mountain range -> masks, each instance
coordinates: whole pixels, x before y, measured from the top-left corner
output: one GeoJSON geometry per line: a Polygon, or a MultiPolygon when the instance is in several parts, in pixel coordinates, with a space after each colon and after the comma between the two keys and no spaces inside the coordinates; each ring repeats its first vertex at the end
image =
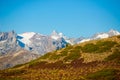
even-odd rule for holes
{"type": "Polygon", "coordinates": [[[0,69],[4,69],[7,68],[14,66],[18,64],[22,64],[30,61],[39,57],[40,56],[44,55],[46,53],[56,50],[58,50],[65,47],[69,44],[73,45],[81,43],[92,40],[96,40],[110,37],[117,35],[120,35],[120,33],[119,32],[115,30],[111,30],[108,32],[102,33],[98,33],[93,36],[89,38],[80,37],[78,38],[69,38],[63,35],[63,33],[59,33],[54,30],[50,35],[45,35],[33,32],[26,32],[21,34],[17,34],[15,31],[7,32],[0,32],[0,69]]]}
{"type": "MultiPolygon", "coordinates": [[[[68,45],[64,48],[57,50],[49,52],[43,55],[38,58],[27,63],[14,66],[14,67],[2,70],[0,70],[0,80],[120,80],[120,35],[116,35],[118,36],[113,36],[108,38],[93,40],[73,45],[68,45]]],[[[22,52],[21,55],[23,55],[26,53],[22,52]]],[[[19,54],[17,54],[13,56],[17,56],[19,54]]],[[[17,59],[19,60],[18,56],[17,59]]],[[[31,56],[26,56],[29,57],[31,56]]],[[[57,39],[56,37],[55,39],[57,39]]],[[[20,58],[22,58],[21,56],[20,58]]]]}

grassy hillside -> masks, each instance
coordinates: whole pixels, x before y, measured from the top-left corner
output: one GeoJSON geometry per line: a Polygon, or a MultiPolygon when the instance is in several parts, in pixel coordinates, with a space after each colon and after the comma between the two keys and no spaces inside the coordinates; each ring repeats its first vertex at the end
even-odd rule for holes
{"type": "Polygon", "coordinates": [[[44,55],[37,59],[25,64],[15,66],[15,67],[9,69],[3,70],[0,71],[0,80],[120,80],[120,36],[115,36],[113,37],[100,40],[95,40],[79,44],[73,46],[69,45],[67,47],[56,51],[50,52],[44,55]]]}

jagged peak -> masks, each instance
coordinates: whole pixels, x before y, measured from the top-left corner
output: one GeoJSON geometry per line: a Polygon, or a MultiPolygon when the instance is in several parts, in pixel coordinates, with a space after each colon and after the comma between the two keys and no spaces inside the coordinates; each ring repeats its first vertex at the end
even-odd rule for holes
{"type": "Polygon", "coordinates": [[[115,29],[111,29],[108,31],[117,31],[115,29]]]}
{"type": "MultiPolygon", "coordinates": [[[[109,32],[116,32],[116,30],[112,29],[110,29],[109,32]]],[[[118,31],[117,30],[117,32],[118,32],[118,31]]]]}
{"type": "Polygon", "coordinates": [[[37,33],[34,32],[24,32],[26,33],[18,34],[19,35],[23,37],[31,38],[31,37],[37,33]]]}
{"type": "Polygon", "coordinates": [[[120,35],[120,33],[116,30],[112,29],[107,33],[109,34],[116,35],[120,35]]]}
{"type": "Polygon", "coordinates": [[[23,32],[25,33],[21,33],[24,34],[35,34],[35,32],[23,32]]]}
{"type": "Polygon", "coordinates": [[[58,35],[58,32],[55,30],[53,30],[51,34],[52,35],[58,35]]]}
{"type": "Polygon", "coordinates": [[[62,37],[62,33],[59,33],[55,30],[53,30],[50,36],[52,37],[50,38],[57,40],[57,39],[62,37]]]}

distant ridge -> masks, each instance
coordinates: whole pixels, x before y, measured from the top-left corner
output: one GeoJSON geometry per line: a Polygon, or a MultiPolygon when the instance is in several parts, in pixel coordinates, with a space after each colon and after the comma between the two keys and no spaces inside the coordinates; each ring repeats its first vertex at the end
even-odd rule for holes
{"type": "Polygon", "coordinates": [[[1,60],[0,65],[0,69],[8,68],[16,65],[19,64],[25,63],[31,60],[36,59],[36,58],[45,54],[52,51],[58,50],[62,48],[64,48],[70,44],[70,45],[74,45],[88,41],[95,40],[99,40],[104,38],[108,38],[113,36],[120,35],[120,33],[117,31],[112,29],[108,32],[102,33],[98,33],[93,36],[89,38],[80,37],[76,38],[70,38],[66,36],[62,33],[58,33],[58,32],[54,30],[50,35],[44,35],[39,33],[31,32],[26,32],[21,34],[17,34],[15,31],[7,32],[0,32],[0,62],[1,60]],[[9,62],[8,59],[8,58],[10,58],[9,62]],[[23,54],[24,52],[24,56],[23,54]],[[15,63],[12,63],[13,62],[15,63]]]}

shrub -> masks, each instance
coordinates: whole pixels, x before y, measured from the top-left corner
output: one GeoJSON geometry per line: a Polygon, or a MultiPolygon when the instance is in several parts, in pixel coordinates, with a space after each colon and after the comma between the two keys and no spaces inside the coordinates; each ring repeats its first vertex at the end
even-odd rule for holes
{"type": "Polygon", "coordinates": [[[0,78],[0,80],[24,80],[24,79],[17,77],[15,78],[8,78],[10,79],[4,78],[0,78]]]}
{"type": "Polygon", "coordinates": [[[91,43],[87,44],[82,47],[82,51],[86,53],[101,53],[109,51],[111,51],[111,48],[116,44],[118,44],[116,42],[112,41],[99,41],[95,44],[91,43]]]}
{"type": "Polygon", "coordinates": [[[117,70],[111,69],[103,69],[103,70],[95,72],[95,73],[90,74],[85,78],[92,80],[116,80],[116,74],[117,70]]]}
{"type": "Polygon", "coordinates": [[[120,35],[118,35],[117,38],[120,38],[120,35]]]}
{"type": "Polygon", "coordinates": [[[44,65],[45,65],[49,62],[45,61],[41,61],[39,62],[35,62],[31,64],[28,65],[29,68],[37,68],[44,67],[44,65]]]}
{"type": "Polygon", "coordinates": [[[68,46],[63,50],[68,51],[74,47],[70,45],[68,46]]]}
{"type": "Polygon", "coordinates": [[[98,41],[96,44],[96,46],[100,47],[99,48],[96,52],[96,53],[100,53],[108,51],[110,51],[112,47],[116,44],[118,44],[116,42],[112,41],[98,41]]]}
{"type": "Polygon", "coordinates": [[[19,64],[13,67],[11,68],[17,68],[26,64],[19,64]]]}
{"type": "Polygon", "coordinates": [[[61,50],[61,54],[58,55],[62,56],[67,56],[68,51],[63,50],[62,52],[61,50]]]}
{"type": "Polygon", "coordinates": [[[68,61],[78,59],[80,56],[80,52],[75,52],[77,51],[73,52],[75,51],[71,52],[70,52],[68,56],[63,59],[66,61],[68,61]]]}
{"type": "MultiPolygon", "coordinates": [[[[120,51],[118,50],[116,50],[112,53],[114,54],[112,54],[106,58],[105,57],[105,61],[111,61],[109,60],[120,59],[120,51]]],[[[118,61],[120,60],[116,60],[118,61]]]]}
{"type": "Polygon", "coordinates": [[[77,46],[73,49],[76,49],[81,50],[83,48],[81,46],[77,46]]]}
{"type": "Polygon", "coordinates": [[[12,75],[13,76],[25,73],[26,71],[27,70],[22,70],[17,69],[13,70],[7,70],[3,72],[2,71],[2,76],[11,76],[12,75]]]}
{"type": "Polygon", "coordinates": [[[92,53],[96,52],[99,48],[95,45],[92,43],[88,43],[90,44],[87,44],[82,47],[82,51],[86,53],[92,53]]]}
{"type": "Polygon", "coordinates": [[[65,51],[63,51],[59,54],[53,53],[50,58],[50,59],[57,60],[55,59],[60,59],[62,57],[67,56],[67,51],[63,50],[65,51]]]}
{"type": "Polygon", "coordinates": [[[50,52],[40,57],[41,59],[45,59],[49,58],[52,53],[51,54],[50,52]]]}

